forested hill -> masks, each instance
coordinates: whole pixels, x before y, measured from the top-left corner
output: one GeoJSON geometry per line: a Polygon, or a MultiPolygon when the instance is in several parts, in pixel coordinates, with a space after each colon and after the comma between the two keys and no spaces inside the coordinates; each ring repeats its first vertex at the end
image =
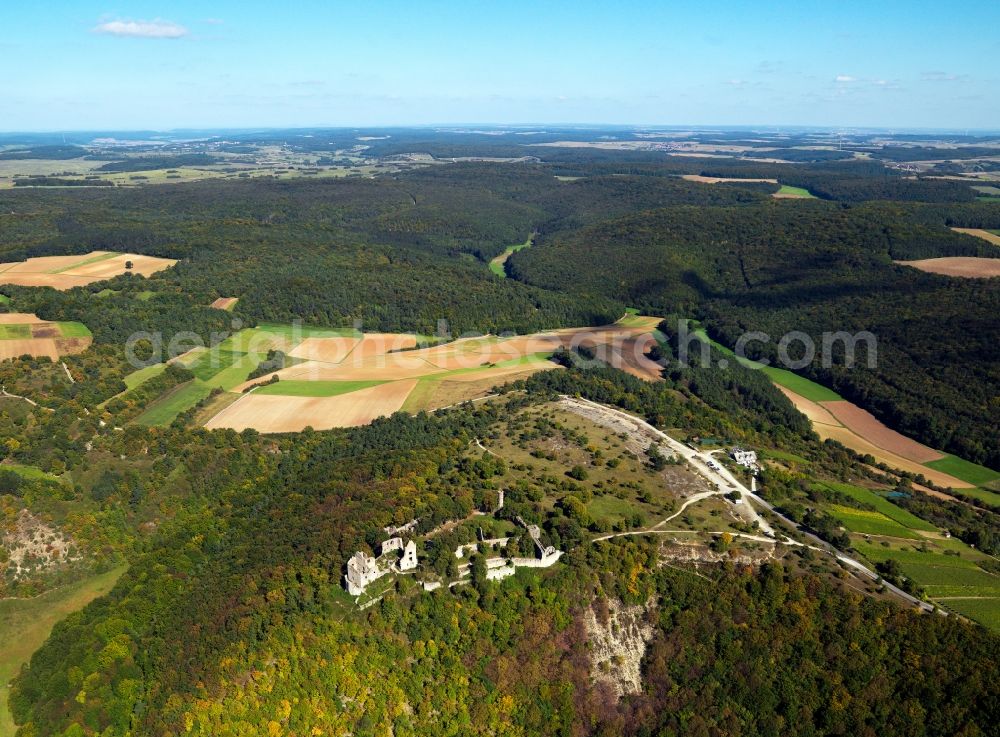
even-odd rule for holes
{"type": "Polygon", "coordinates": [[[945,229],[943,212],[954,221],[1000,223],[1000,205],[986,211],[976,204],[947,210],[883,203],[843,208],[823,203],[774,203],[737,207],[667,207],[574,230],[542,235],[539,247],[519,252],[509,260],[508,270],[517,279],[553,290],[573,290],[584,296],[600,295],[631,304],[650,314],[682,314],[703,319],[710,332],[730,347],[747,331],[763,331],[774,338],[770,345],[753,344],[757,357],[777,362],[776,342],[794,329],[808,333],[820,347],[822,333],[871,331],[878,339],[877,366],[845,370],[838,355],[830,367],[823,367],[821,351],[801,372],[872,411],[889,425],[928,444],[995,467],[1000,466],[997,386],[1000,382],[996,316],[1000,307],[1000,280],[963,280],[927,274],[892,261],[954,255],[1000,257],[990,243],[945,229]]]}
{"type": "Polygon", "coordinates": [[[5,260],[100,249],[171,255],[182,262],[130,291],[130,277],[65,293],[5,287],[24,309],[54,318],[85,321],[99,341],[122,342],[136,330],[192,330],[206,336],[231,316],[203,310],[217,296],[241,295],[236,313],[247,325],[257,321],[302,319],[311,324],[349,326],[359,320],[366,330],[435,332],[443,319],[452,332],[530,332],[552,327],[609,323],[621,315],[625,307],[605,298],[586,299],[495,279],[472,255],[492,257],[511,243],[522,242],[543,214],[536,208],[457,184],[423,188],[390,180],[332,180],[320,182],[267,182],[201,183],[167,188],[85,192],[80,199],[64,192],[0,193],[3,211],[13,211],[14,226],[3,230],[0,252],[5,260]],[[126,292],[143,290],[156,291],[156,298],[139,305],[126,292]],[[106,287],[124,292],[96,300],[91,296],[106,287]]]}
{"type": "MultiPolygon", "coordinates": [[[[660,564],[657,542],[628,537],[613,545],[589,545],[569,503],[546,508],[537,489],[516,486],[508,492],[509,514],[525,514],[569,552],[555,569],[500,584],[479,580],[450,592],[423,593],[403,577],[393,593],[362,612],[342,591],[339,580],[348,555],[381,539],[381,527],[419,517],[418,534],[487,505],[504,482],[504,463],[467,454],[471,439],[493,434],[499,421],[550,395],[547,379],[497,404],[456,410],[439,417],[397,415],[356,430],[277,437],[272,443],[230,433],[206,434],[203,458],[228,455],[227,444],[268,450],[266,461],[231,465],[227,481],[163,527],[157,549],[137,558],[113,592],[63,623],[17,681],[11,704],[24,735],[259,735],[316,733],[474,735],[515,734],[600,735],[659,734],[828,735],[865,732],[908,733],[919,714],[920,735],[987,734],[998,715],[992,690],[997,674],[997,637],[953,617],[924,616],[834,586],[830,577],[769,562],[759,570],[725,565],[695,572],[660,564]],[[651,632],[642,692],[620,701],[591,674],[584,619],[589,608],[611,600],[646,611],[651,632]]],[[[600,371],[590,374],[556,373],[559,390],[647,405],[665,424],[685,420],[708,431],[724,413],[683,399],[675,390],[600,371]]],[[[430,565],[454,565],[453,549],[444,540],[425,542],[430,565]]],[[[162,450],[156,430],[137,429],[127,441],[162,450]]],[[[731,433],[754,436],[727,415],[731,433]]],[[[582,492],[553,482],[561,497],[582,492]]]]}

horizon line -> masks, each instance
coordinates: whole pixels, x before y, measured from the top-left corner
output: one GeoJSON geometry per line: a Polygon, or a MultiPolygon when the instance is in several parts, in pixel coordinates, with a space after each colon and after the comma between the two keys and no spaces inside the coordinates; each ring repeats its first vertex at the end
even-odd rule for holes
{"type": "Polygon", "coordinates": [[[207,131],[221,131],[244,132],[252,131],[343,130],[373,129],[398,130],[439,129],[445,128],[462,129],[483,128],[493,130],[551,128],[562,130],[586,129],[679,131],[688,130],[756,130],[765,129],[834,132],[883,132],[891,134],[902,133],[957,133],[966,135],[973,132],[1000,135],[1000,127],[993,128],[968,126],[913,126],[755,123],[735,124],[635,123],[610,123],[526,122],[510,123],[441,122],[437,123],[351,124],[241,125],[191,125],[160,127],[147,126],[125,127],[47,128],[0,130],[0,135],[37,134],[138,133],[169,133],[207,131]]]}

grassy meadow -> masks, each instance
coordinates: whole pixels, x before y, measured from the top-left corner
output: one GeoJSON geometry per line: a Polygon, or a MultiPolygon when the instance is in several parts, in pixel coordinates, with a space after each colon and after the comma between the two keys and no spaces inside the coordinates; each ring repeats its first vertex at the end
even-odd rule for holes
{"type": "Polygon", "coordinates": [[[504,252],[490,261],[489,266],[491,272],[502,278],[506,278],[505,265],[508,258],[514,253],[532,245],[532,238],[530,235],[524,243],[508,246],[504,252]]]}
{"type": "Polygon", "coordinates": [[[10,599],[0,600],[0,737],[13,737],[16,729],[7,707],[8,684],[48,636],[55,624],[70,614],[82,608],[92,600],[107,593],[126,569],[122,567],[50,591],[31,599],[10,599]]]}
{"type": "Polygon", "coordinates": [[[817,199],[807,189],[788,185],[781,185],[779,191],[775,194],[791,198],[796,198],[817,199]]]}
{"type": "Polygon", "coordinates": [[[327,381],[283,380],[278,382],[262,386],[254,390],[257,394],[308,397],[332,397],[379,385],[387,382],[377,380],[359,381],[327,381]]]}

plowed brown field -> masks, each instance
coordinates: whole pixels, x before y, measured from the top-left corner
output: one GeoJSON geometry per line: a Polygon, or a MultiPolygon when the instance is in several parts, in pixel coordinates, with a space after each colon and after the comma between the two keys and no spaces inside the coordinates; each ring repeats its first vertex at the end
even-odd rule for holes
{"type": "Polygon", "coordinates": [[[890,452],[921,464],[943,458],[944,454],[907,437],[889,428],[868,412],[848,401],[827,401],[821,403],[840,423],[861,437],[890,452]]]}

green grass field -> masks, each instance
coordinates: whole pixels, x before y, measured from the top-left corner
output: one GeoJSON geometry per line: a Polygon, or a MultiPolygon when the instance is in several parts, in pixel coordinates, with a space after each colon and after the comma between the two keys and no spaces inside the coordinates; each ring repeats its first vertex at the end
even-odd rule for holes
{"type": "Polygon", "coordinates": [[[878,512],[858,509],[835,504],[826,506],[825,510],[840,521],[849,531],[861,534],[885,536],[903,538],[918,539],[918,535],[895,521],[878,512]]]}
{"type": "Polygon", "coordinates": [[[11,299],[7,296],[2,294],[0,294],[0,304],[9,304],[11,303],[11,299]]]}
{"type": "Polygon", "coordinates": [[[251,348],[264,349],[270,343],[278,344],[299,341],[308,338],[337,337],[360,337],[361,333],[351,328],[324,328],[301,325],[262,323],[258,327],[245,329],[233,334],[219,344],[218,349],[224,351],[247,353],[251,348]]]}
{"type": "Polygon", "coordinates": [[[613,524],[632,516],[637,510],[636,506],[632,500],[619,498],[613,495],[607,494],[599,496],[595,496],[586,506],[589,513],[595,520],[613,524]]]}
{"type": "Polygon", "coordinates": [[[184,364],[199,380],[208,381],[244,358],[247,354],[239,352],[216,350],[206,350],[197,354],[189,361],[185,361],[184,364]]]}
{"type": "Polygon", "coordinates": [[[227,391],[246,381],[251,371],[266,358],[266,354],[253,352],[248,353],[220,349],[225,343],[210,349],[203,349],[185,358],[183,365],[193,372],[198,380],[211,389],[217,387],[227,391]]]}
{"type": "Polygon", "coordinates": [[[891,558],[899,561],[901,565],[905,564],[977,570],[981,570],[976,564],[975,560],[989,557],[966,546],[959,541],[955,541],[968,552],[960,551],[962,555],[945,555],[941,552],[936,552],[931,549],[937,541],[926,540],[929,549],[927,553],[913,548],[912,542],[905,545],[911,549],[904,550],[896,547],[885,547],[879,544],[856,540],[852,542],[852,547],[871,562],[880,562],[891,558]]]}
{"type": "Polygon", "coordinates": [[[29,339],[32,337],[29,325],[9,324],[0,324],[0,340],[20,340],[29,339]]]}
{"type": "Polygon", "coordinates": [[[400,411],[415,413],[426,406],[435,391],[438,387],[440,382],[439,378],[429,377],[418,378],[417,383],[404,402],[400,411]]]}
{"type": "Polygon", "coordinates": [[[107,593],[124,571],[122,567],[45,593],[32,599],[12,599],[0,600],[0,737],[12,737],[15,733],[15,726],[7,707],[8,689],[7,685],[31,656],[45,641],[56,623],[72,613],[81,609],[92,600],[107,593]]]}
{"type": "Polygon", "coordinates": [[[136,293],[136,299],[143,301],[147,301],[155,296],[156,292],[147,290],[136,293]]]}
{"type": "Polygon", "coordinates": [[[77,322],[58,322],[57,324],[63,337],[69,338],[92,337],[92,333],[84,324],[77,322]]]}
{"type": "Polygon", "coordinates": [[[492,273],[502,278],[506,278],[505,265],[506,260],[514,253],[532,245],[532,238],[530,235],[524,243],[508,246],[503,253],[493,259],[489,263],[489,268],[492,273]]]}
{"type": "Polygon", "coordinates": [[[196,378],[174,388],[149,405],[133,422],[148,426],[164,426],[169,424],[182,412],[190,408],[209,395],[211,387],[196,378]]]}
{"type": "Polygon", "coordinates": [[[288,338],[293,338],[297,335],[303,339],[308,338],[339,337],[360,337],[362,333],[352,328],[341,328],[269,323],[262,323],[255,329],[288,338]]]}
{"type": "Polygon", "coordinates": [[[33,466],[14,463],[4,463],[0,465],[0,470],[7,470],[12,471],[28,479],[43,479],[53,481],[58,481],[58,477],[33,466]]]}
{"type": "Polygon", "coordinates": [[[167,365],[164,363],[158,363],[138,370],[124,377],[124,382],[128,390],[133,389],[147,381],[163,373],[166,369],[167,365]]]}
{"type": "Polygon", "coordinates": [[[703,340],[707,341],[718,350],[728,356],[738,361],[745,366],[762,370],[774,383],[784,387],[812,401],[836,401],[844,399],[839,394],[817,383],[796,374],[788,370],[772,366],[767,366],[747,358],[737,357],[734,351],[711,339],[703,328],[698,328],[690,332],[703,340]]]}
{"type": "Polygon", "coordinates": [[[920,582],[931,596],[982,595],[1000,597],[1000,577],[978,568],[961,568],[943,565],[908,563],[901,564],[904,572],[914,580],[920,582]]]}
{"type": "MultiPolygon", "coordinates": [[[[628,308],[625,315],[615,322],[615,324],[625,327],[636,327],[646,325],[649,316],[642,315],[636,310],[628,308]]],[[[654,330],[654,334],[660,334],[658,330],[654,330]]]]}
{"type": "Polygon", "coordinates": [[[799,455],[785,451],[772,449],[768,449],[761,451],[760,455],[765,458],[770,458],[803,464],[807,464],[810,462],[807,459],[799,455]]]}
{"type": "Polygon", "coordinates": [[[50,271],[46,273],[56,274],[65,272],[77,268],[81,266],[106,260],[120,255],[119,253],[109,252],[108,253],[102,254],[85,259],[66,267],[50,271]]]}
{"type": "Polygon", "coordinates": [[[776,194],[805,198],[815,199],[816,197],[810,193],[807,189],[803,188],[786,185],[781,185],[779,190],[776,194]]]}
{"type": "Polygon", "coordinates": [[[818,402],[827,401],[838,401],[843,399],[839,394],[819,384],[787,370],[771,366],[762,367],[763,372],[775,383],[788,389],[810,400],[818,402]]]}
{"type": "Polygon", "coordinates": [[[207,383],[211,387],[217,387],[227,391],[231,390],[246,381],[249,375],[258,364],[266,358],[265,354],[250,353],[242,356],[230,366],[224,369],[212,377],[207,383]]]}
{"type": "Polygon", "coordinates": [[[855,540],[851,544],[859,553],[873,563],[893,559],[899,563],[904,574],[922,587],[933,600],[945,607],[1000,632],[1000,577],[977,566],[974,560],[985,560],[990,558],[955,539],[925,541],[929,548],[956,550],[961,555],[946,555],[941,552],[922,552],[918,550],[903,550],[855,540]]]}
{"type": "Polygon", "coordinates": [[[869,505],[886,517],[911,530],[919,530],[933,532],[938,531],[935,526],[898,506],[871,490],[845,483],[824,481],[819,483],[818,485],[839,491],[858,501],[869,505]]]}
{"type": "Polygon", "coordinates": [[[949,599],[942,602],[945,607],[961,615],[978,622],[995,631],[1000,633],[1000,598],[983,598],[981,599],[949,599]]]}
{"type": "Polygon", "coordinates": [[[1000,494],[988,489],[974,488],[969,489],[961,489],[955,490],[956,496],[964,496],[984,502],[995,507],[1000,507],[1000,494]]]}
{"type": "Polygon", "coordinates": [[[387,382],[377,380],[359,381],[311,381],[289,380],[263,386],[254,391],[258,394],[307,397],[332,397],[379,385],[387,382]]]}
{"type": "Polygon", "coordinates": [[[924,464],[933,469],[953,476],[959,479],[978,486],[982,486],[1000,480],[1000,473],[952,455],[946,455],[944,458],[924,464]]]}

